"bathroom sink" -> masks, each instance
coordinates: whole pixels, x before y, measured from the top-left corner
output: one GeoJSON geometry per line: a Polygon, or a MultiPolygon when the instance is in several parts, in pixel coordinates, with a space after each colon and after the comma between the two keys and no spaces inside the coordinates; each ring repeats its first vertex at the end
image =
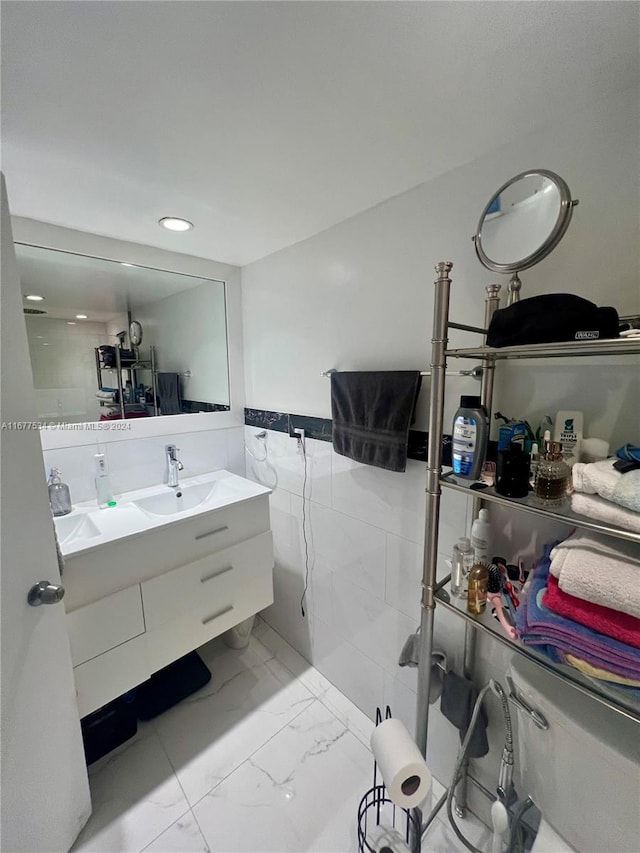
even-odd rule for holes
{"type": "Polygon", "coordinates": [[[204,504],[216,493],[220,490],[220,481],[214,481],[189,485],[175,489],[167,487],[166,491],[133,501],[134,505],[143,511],[152,515],[161,516],[168,516],[194,509],[204,504]]]}
{"type": "Polygon", "coordinates": [[[68,557],[99,549],[103,547],[173,523],[185,521],[196,516],[270,493],[268,488],[222,469],[188,478],[176,489],[163,484],[156,485],[115,495],[116,505],[107,509],[99,509],[95,499],[77,504],[71,514],[55,519],[57,532],[64,556],[68,557]]]}
{"type": "Polygon", "coordinates": [[[54,518],[54,523],[60,544],[68,544],[80,539],[88,539],[100,535],[100,531],[88,514],[72,514],[54,518]]]}

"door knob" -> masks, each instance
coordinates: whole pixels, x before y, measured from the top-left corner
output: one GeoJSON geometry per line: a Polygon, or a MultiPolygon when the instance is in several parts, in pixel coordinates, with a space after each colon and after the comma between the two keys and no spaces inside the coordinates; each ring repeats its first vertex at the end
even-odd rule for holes
{"type": "Polygon", "coordinates": [[[41,581],[30,589],[28,595],[28,603],[32,606],[38,606],[42,604],[55,604],[62,600],[66,591],[62,585],[53,584],[48,581],[41,581]]]}

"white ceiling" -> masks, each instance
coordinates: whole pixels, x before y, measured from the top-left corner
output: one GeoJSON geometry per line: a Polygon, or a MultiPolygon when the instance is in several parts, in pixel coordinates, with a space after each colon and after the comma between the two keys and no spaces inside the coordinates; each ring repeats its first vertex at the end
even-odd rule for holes
{"type": "Polygon", "coordinates": [[[85,313],[89,321],[105,322],[118,315],[175,294],[204,285],[224,287],[222,283],[187,275],[142,267],[16,243],[16,254],[23,298],[30,294],[37,294],[45,299],[41,302],[31,302],[24,299],[24,307],[46,311],[48,317],[74,320],[77,313],[85,313]]]}
{"type": "Polygon", "coordinates": [[[55,2],[6,2],[2,3],[3,97],[3,159],[12,210],[17,215],[236,264],[247,263],[300,240],[377,203],[474,158],[597,97],[639,80],[639,4],[635,2],[292,2],[55,2]],[[184,235],[164,232],[155,223],[166,214],[189,218],[197,227],[184,235]]]}

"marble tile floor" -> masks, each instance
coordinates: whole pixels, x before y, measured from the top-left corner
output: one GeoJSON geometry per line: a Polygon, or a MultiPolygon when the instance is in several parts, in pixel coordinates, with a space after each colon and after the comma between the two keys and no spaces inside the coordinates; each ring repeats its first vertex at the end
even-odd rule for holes
{"type": "MultiPolygon", "coordinates": [[[[218,639],[198,650],[214,676],[206,687],[151,722],[140,724],[137,735],[89,768],[94,813],[73,847],[73,853],[240,853],[306,853],[355,853],[357,849],[357,807],[362,796],[372,783],[373,761],[368,745],[373,723],[263,621],[258,619],[248,649],[230,650],[218,639]]],[[[464,850],[444,818],[437,817],[423,842],[423,853],[457,853],[464,850]]],[[[471,842],[486,849],[491,840],[487,828],[472,816],[461,823],[471,842]]],[[[433,796],[437,799],[444,789],[434,780],[433,796]]]]}

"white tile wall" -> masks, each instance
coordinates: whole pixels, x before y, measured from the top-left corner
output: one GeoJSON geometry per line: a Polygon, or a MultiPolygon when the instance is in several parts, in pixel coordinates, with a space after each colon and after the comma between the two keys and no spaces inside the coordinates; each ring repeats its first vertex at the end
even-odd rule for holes
{"type": "Polygon", "coordinates": [[[181,475],[184,478],[223,468],[244,476],[244,429],[239,427],[202,431],[117,441],[101,445],[97,438],[94,445],[82,445],[43,451],[44,461],[47,474],[53,466],[61,469],[63,481],[69,485],[73,504],[95,498],[94,476],[95,472],[94,454],[101,451],[106,454],[113,488],[115,496],[123,492],[148,486],[163,482],[165,471],[165,444],[174,443],[180,448],[179,457],[185,467],[181,475]]]}
{"type": "MultiPolygon", "coordinates": [[[[306,439],[307,473],[304,506],[309,562],[309,581],[304,618],[299,607],[305,580],[305,547],[303,535],[303,504],[304,460],[294,439],[283,433],[268,430],[266,442],[254,438],[261,429],[245,427],[245,444],[260,461],[246,453],[246,476],[271,487],[271,517],[275,549],[274,604],[263,613],[264,619],[370,718],[375,715],[375,707],[387,704],[413,730],[415,723],[416,669],[397,667],[398,656],[407,637],[418,627],[423,554],[425,465],[410,460],[405,474],[398,474],[358,464],[334,453],[330,443],[306,439]]],[[[457,537],[465,534],[469,508],[465,496],[447,491],[442,500],[440,576],[448,571],[444,561],[457,537]]],[[[434,706],[432,713],[435,742],[447,743],[447,750],[434,749],[432,768],[439,778],[448,778],[457,749],[457,733],[434,706]]],[[[461,646],[461,624],[440,611],[436,623],[436,645],[447,648],[454,663],[457,648],[461,646]]]]}

